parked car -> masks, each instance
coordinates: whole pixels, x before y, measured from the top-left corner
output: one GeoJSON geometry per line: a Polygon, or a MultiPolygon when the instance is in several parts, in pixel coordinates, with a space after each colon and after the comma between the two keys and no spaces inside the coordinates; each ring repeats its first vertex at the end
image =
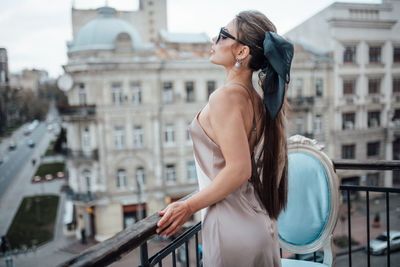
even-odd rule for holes
{"type": "Polygon", "coordinates": [[[16,149],[17,145],[15,141],[10,141],[9,144],[8,148],[9,146],[9,150],[13,150],[16,149]]]}
{"type": "MultiPolygon", "coordinates": [[[[374,255],[378,255],[385,254],[387,251],[387,232],[385,231],[380,234],[370,241],[370,253],[374,255]]],[[[400,231],[390,231],[390,250],[395,250],[400,248],[400,231]]],[[[367,245],[366,248],[367,250],[367,245]]]]}
{"type": "Polygon", "coordinates": [[[28,146],[30,147],[34,147],[35,145],[35,141],[33,139],[29,139],[27,143],[28,146]]]}

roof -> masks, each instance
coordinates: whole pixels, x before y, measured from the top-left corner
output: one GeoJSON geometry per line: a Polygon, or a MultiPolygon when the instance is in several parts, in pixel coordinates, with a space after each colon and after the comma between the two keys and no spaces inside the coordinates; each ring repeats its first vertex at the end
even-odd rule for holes
{"type": "Polygon", "coordinates": [[[110,7],[102,7],[97,9],[99,16],[85,24],[79,31],[74,41],[69,44],[69,52],[82,51],[82,50],[113,49],[115,48],[115,42],[119,34],[124,33],[128,34],[131,39],[133,49],[141,49],[144,45],[138,32],[134,29],[132,25],[125,21],[115,17],[115,9],[110,7]]]}
{"type": "Polygon", "coordinates": [[[183,43],[187,44],[202,43],[210,43],[211,41],[207,34],[205,33],[174,33],[168,32],[164,30],[160,30],[160,35],[162,39],[166,42],[171,43],[183,43]]]}
{"type": "Polygon", "coordinates": [[[327,52],[322,51],[316,48],[311,45],[298,41],[294,41],[293,43],[300,46],[305,50],[303,51],[307,51],[319,57],[319,60],[330,62],[332,61],[332,58],[329,57],[327,52]]]}

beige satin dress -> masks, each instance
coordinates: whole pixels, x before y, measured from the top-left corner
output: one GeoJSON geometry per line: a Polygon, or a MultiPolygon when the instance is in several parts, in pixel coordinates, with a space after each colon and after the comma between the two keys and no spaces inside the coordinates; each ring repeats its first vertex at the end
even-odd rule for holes
{"type": "MultiPolygon", "coordinates": [[[[203,267],[256,267],[254,266],[272,267],[281,266],[277,226],[276,221],[271,219],[265,210],[261,206],[255,195],[253,186],[250,182],[246,182],[235,191],[219,202],[202,210],[202,229],[203,263],[203,267]]],[[[193,140],[195,161],[198,180],[200,190],[206,187],[218,174],[225,167],[225,161],[219,146],[210,139],[201,126],[198,120],[199,112],[190,125],[190,132],[193,140]]]]}

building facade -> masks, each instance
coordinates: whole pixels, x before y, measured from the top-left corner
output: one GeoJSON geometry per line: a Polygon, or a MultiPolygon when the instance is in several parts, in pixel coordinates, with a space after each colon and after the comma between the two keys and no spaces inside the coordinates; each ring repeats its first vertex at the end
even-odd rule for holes
{"type": "Polygon", "coordinates": [[[8,85],[9,81],[8,61],[7,50],[4,48],[0,48],[0,86],[4,86],[8,85]]]}
{"type": "MultiPolygon", "coordinates": [[[[67,78],[66,87],[69,105],[58,108],[67,126],[68,158],[67,165],[72,202],[75,208],[75,226],[65,230],[80,235],[82,231],[101,241],[124,229],[142,217],[162,209],[168,202],[176,200],[197,189],[197,181],[192,146],[188,126],[196,114],[207,101],[210,93],[224,83],[225,73],[223,69],[210,63],[208,58],[211,41],[204,34],[173,34],[166,30],[165,0],[154,1],[146,0],[140,2],[140,10],[131,12],[119,12],[110,7],[103,7],[96,10],[72,10],[73,40],[68,43],[68,62],[64,67],[67,78]],[[160,12],[165,12],[152,22],[160,27],[143,26],[160,12]],[[161,29],[154,33],[154,28],[161,29]]],[[[71,224],[74,216],[68,216],[67,224],[71,224]]]]}
{"type": "MultiPolygon", "coordinates": [[[[328,123],[330,129],[327,133],[329,141],[328,150],[329,156],[334,159],[365,160],[386,160],[399,159],[400,130],[399,126],[400,110],[400,0],[385,0],[378,4],[346,3],[334,3],[291,30],[285,36],[297,43],[316,48],[332,58],[332,77],[330,102],[328,123]]],[[[345,171],[341,173],[342,183],[352,183],[379,186],[390,186],[400,183],[398,175],[395,171],[392,178],[392,172],[379,173],[372,171],[345,171]]],[[[298,68],[293,68],[293,73],[298,74],[298,68]]],[[[297,87],[295,79],[293,86],[297,87]]]]}

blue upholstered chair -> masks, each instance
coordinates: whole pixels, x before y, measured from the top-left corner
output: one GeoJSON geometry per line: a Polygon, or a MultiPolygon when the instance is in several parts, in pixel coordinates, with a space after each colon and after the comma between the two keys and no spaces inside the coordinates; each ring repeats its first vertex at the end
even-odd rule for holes
{"type": "Polygon", "coordinates": [[[282,259],[282,267],[325,266],[334,266],[335,260],[332,243],[332,234],[337,222],[338,217],[339,199],[339,189],[338,180],[332,162],[325,153],[322,152],[322,147],[318,145],[316,141],[299,135],[295,135],[288,139],[288,158],[289,162],[288,179],[288,202],[286,210],[282,212],[278,219],[278,227],[281,249],[297,254],[304,254],[323,249],[324,253],[324,258],[323,263],[286,259],[282,259]]]}

